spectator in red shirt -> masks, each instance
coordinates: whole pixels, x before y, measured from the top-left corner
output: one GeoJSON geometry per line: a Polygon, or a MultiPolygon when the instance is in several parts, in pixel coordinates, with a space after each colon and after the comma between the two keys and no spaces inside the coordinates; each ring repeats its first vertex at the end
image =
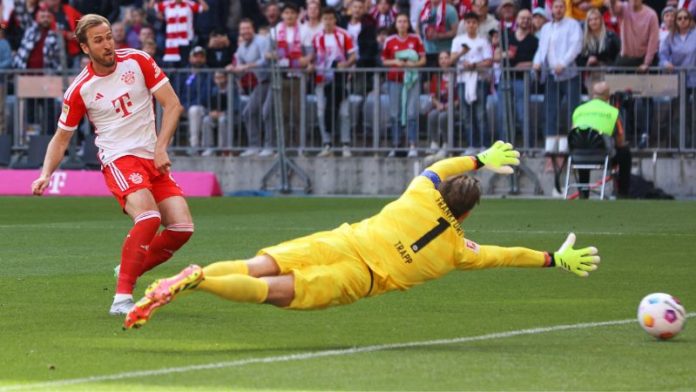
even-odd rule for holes
{"type": "Polygon", "coordinates": [[[388,37],[385,42],[382,54],[382,61],[383,65],[391,68],[387,74],[387,81],[389,96],[390,119],[392,134],[392,149],[387,157],[396,157],[396,149],[401,145],[401,133],[403,125],[407,125],[407,136],[409,147],[408,157],[417,157],[416,145],[417,141],[417,125],[419,90],[418,73],[409,69],[422,67],[426,62],[424,45],[418,35],[412,33],[408,14],[399,14],[395,21],[396,33],[388,37]]]}

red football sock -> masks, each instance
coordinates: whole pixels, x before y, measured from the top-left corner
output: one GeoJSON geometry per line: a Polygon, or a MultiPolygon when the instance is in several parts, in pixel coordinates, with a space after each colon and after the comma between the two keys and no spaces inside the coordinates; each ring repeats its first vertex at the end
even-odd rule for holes
{"type": "Polygon", "coordinates": [[[181,248],[189,239],[193,235],[194,228],[194,224],[173,224],[166,227],[162,232],[155,236],[150,245],[140,272],[140,276],[153,268],[171,258],[175,252],[181,248]]]}
{"type": "Polygon", "coordinates": [[[143,264],[148,247],[160,226],[161,219],[159,211],[150,210],[142,213],[134,219],[134,225],[128,234],[124,242],[122,250],[122,256],[116,292],[118,294],[132,294],[133,288],[143,264]]]}

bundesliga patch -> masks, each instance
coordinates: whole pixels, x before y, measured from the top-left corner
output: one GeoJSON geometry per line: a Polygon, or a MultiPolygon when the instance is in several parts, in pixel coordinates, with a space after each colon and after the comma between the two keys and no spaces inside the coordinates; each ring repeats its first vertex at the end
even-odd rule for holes
{"type": "Polygon", "coordinates": [[[465,243],[466,247],[472,251],[477,254],[479,254],[480,250],[480,248],[478,244],[474,242],[467,239],[465,239],[465,243]]]}
{"type": "Polygon", "coordinates": [[[157,64],[153,62],[154,75],[155,79],[159,77],[161,72],[161,70],[157,65],[157,64]]]}
{"type": "Polygon", "coordinates": [[[63,104],[62,111],[60,118],[60,121],[64,123],[66,123],[68,114],[70,110],[70,106],[67,104],[63,104]]]}

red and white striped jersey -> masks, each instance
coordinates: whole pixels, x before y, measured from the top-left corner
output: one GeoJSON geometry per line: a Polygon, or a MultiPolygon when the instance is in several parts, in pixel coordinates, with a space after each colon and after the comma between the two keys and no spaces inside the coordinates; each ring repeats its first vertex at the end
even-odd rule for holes
{"type": "Polygon", "coordinates": [[[95,74],[91,63],[77,76],[65,93],[61,115],[58,122],[58,127],[68,131],[74,131],[86,113],[96,130],[96,138],[95,143],[99,150],[98,156],[104,166],[125,155],[132,155],[153,160],[157,135],[156,134],[153,100],[153,93],[168,82],[168,78],[149,55],[139,50],[131,49],[120,49],[115,51],[116,67],[112,73],[102,76],[95,74]]]}
{"type": "Polygon", "coordinates": [[[178,47],[189,45],[190,41],[194,38],[194,32],[193,25],[195,13],[204,12],[199,3],[189,0],[182,0],[180,3],[175,0],[167,0],[156,4],[156,10],[163,14],[166,24],[166,46],[164,56],[164,61],[180,61],[178,47]]]}

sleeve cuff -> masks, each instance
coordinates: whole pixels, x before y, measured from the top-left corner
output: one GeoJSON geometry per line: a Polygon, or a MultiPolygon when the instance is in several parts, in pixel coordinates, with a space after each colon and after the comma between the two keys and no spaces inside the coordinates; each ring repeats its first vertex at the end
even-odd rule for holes
{"type": "Polygon", "coordinates": [[[555,267],[555,260],[553,254],[553,252],[544,252],[545,261],[543,267],[555,267]]]}

